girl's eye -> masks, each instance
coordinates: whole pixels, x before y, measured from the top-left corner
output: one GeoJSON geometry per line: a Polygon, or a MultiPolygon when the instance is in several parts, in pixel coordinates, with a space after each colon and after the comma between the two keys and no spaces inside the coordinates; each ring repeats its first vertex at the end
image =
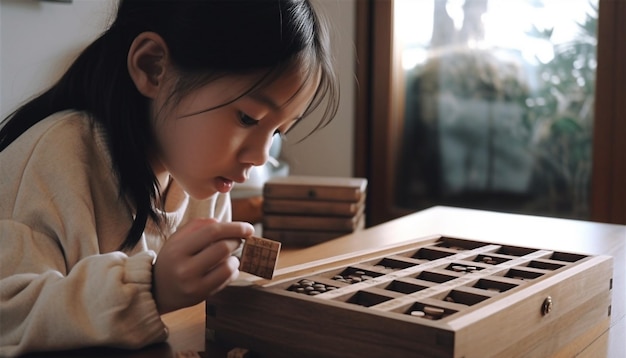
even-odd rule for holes
{"type": "Polygon", "coordinates": [[[239,117],[240,122],[244,125],[247,126],[253,126],[258,124],[259,122],[260,121],[253,118],[242,112],[240,112],[239,117]]]}

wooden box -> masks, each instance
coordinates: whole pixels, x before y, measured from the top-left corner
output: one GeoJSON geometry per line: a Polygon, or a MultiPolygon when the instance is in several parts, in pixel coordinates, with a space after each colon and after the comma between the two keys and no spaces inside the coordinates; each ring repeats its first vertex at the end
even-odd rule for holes
{"type": "Polygon", "coordinates": [[[525,357],[572,356],[608,328],[611,312],[612,258],[505,245],[443,236],[433,236],[390,247],[331,258],[293,267],[271,280],[238,281],[207,300],[207,338],[227,347],[243,347],[262,357],[497,357],[525,357]]]}

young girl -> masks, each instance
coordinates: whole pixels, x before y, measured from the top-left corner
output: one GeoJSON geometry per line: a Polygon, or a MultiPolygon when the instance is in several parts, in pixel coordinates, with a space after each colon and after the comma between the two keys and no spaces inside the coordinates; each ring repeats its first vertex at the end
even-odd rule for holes
{"type": "Polygon", "coordinates": [[[15,355],[33,351],[71,349],[88,346],[136,348],[167,339],[167,330],[159,315],[199,303],[237,277],[239,261],[232,253],[254,232],[249,223],[230,222],[230,191],[234,184],[244,182],[253,166],[265,164],[273,136],[284,134],[323,102],[326,107],[315,129],[323,127],[335,116],[338,100],[337,82],[331,65],[326,32],[308,0],[188,1],[122,0],[115,21],[105,33],[86,48],[56,85],[9,115],[0,132],[0,355],[15,355]]]}

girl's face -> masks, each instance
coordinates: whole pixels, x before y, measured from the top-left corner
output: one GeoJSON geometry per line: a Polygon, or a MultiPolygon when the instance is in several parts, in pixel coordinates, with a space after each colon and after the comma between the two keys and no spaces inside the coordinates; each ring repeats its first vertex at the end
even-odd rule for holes
{"type": "MultiPolygon", "coordinates": [[[[304,112],[311,101],[318,85],[318,81],[305,81],[304,75],[297,70],[283,75],[275,81],[228,104],[208,111],[203,111],[229,102],[238,97],[257,80],[258,76],[235,76],[223,77],[187,94],[177,105],[162,111],[155,110],[154,125],[157,146],[153,152],[152,166],[162,188],[169,174],[189,195],[197,199],[205,199],[218,192],[225,193],[230,191],[235,183],[243,183],[248,177],[253,166],[263,165],[268,159],[270,146],[275,135],[286,132],[304,112]]],[[[168,94],[157,96],[154,104],[157,109],[163,105],[168,94]]]]}

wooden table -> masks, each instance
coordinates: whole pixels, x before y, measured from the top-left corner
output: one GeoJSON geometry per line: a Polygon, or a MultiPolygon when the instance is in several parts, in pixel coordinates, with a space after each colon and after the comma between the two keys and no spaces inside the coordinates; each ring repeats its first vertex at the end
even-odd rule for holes
{"type": "MultiPolygon", "coordinates": [[[[498,243],[597,255],[604,254],[613,256],[614,260],[612,303],[610,329],[582,351],[579,357],[626,357],[626,226],[532,216],[499,213],[439,206],[418,212],[363,231],[307,248],[283,248],[279,258],[277,274],[289,267],[346,253],[394,244],[421,237],[438,234],[498,243]]],[[[205,320],[204,303],[165,315],[163,319],[170,328],[170,336],[167,343],[146,348],[136,352],[98,351],[98,356],[159,357],[174,357],[183,352],[199,352],[200,357],[225,357],[225,351],[205,341],[205,320]]]]}

